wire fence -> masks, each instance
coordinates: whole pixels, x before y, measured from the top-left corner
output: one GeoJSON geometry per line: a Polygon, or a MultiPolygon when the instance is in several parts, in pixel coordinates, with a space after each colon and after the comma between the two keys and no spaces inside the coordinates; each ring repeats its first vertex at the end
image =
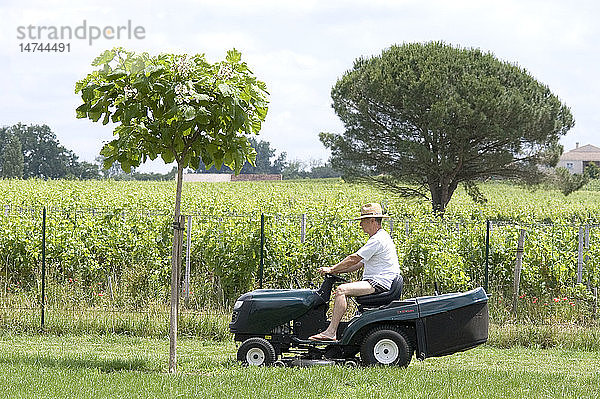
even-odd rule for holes
{"type": "MultiPolygon", "coordinates": [[[[68,325],[75,329],[95,321],[108,329],[126,331],[134,325],[152,325],[154,319],[167,321],[170,286],[171,250],[173,235],[171,213],[163,210],[90,208],[64,209],[5,205],[0,212],[0,317],[25,324],[37,319],[42,324],[53,318],[70,318],[68,325]]],[[[557,223],[524,224],[508,221],[462,221],[391,218],[383,224],[395,241],[405,281],[405,296],[432,294],[435,282],[445,292],[482,286],[498,297],[515,299],[524,295],[536,298],[570,297],[588,301],[595,307],[600,276],[599,257],[600,226],[595,224],[557,223]]],[[[184,315],[192,319],[211,314],[222,315],[241,293],[260,287],[277,288],[315,285],[319,283],[318,266],[337,264],[344,256],[356,251],[367,239],[357,224],[334,215],[320,214],[210,214],[196,212],[186,215],[184,249],[180,284],[184,315]]],[[[161,324],[157,331],[167,327],[161,324]]]]}

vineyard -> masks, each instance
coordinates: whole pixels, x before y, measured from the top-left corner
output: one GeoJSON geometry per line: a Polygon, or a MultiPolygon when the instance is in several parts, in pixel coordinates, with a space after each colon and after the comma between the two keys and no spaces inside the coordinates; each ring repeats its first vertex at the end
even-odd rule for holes
{"type": "MultiPolygon", "coordinates": [[[[337,263],[342,257],[355,251],[367,238],[352,220],[362,203],[377,201],[383,203],[392,217],[385,227],[395,239],[405,283],[405,296],[432,294],[435,281],[443,292],[468,289],[486,282],[486,223],[489,219],[489,244],[487,248],[489,290],[493,295],[493,317],[500,321],[513,316],[511,302],[514,291],[515,261],[520,234],[524,236],[518,307],[529,319],[583,321],[596,314],[597,290],[600,281],[600,186],[592,184],[568,197],[554,191],[529,191],[507,183],[489,182],[481,187],[489,202],[477,205],[462,191],[456,193],[443,220],[430,216],[430,204],[401,198],[367,186],[345,184],[340,180],[214,183],[185,183],[181,207],[189,225],[190,257],[182,262],[189,265],[189,289],[186,293],[186,310],[226,309],[239,294],[258,286],[262,252],[264,287],[288,287],[320,282],[316,267],[337,263]]],[[[131,312],[165,308],[169,294],[174,182],[152,182],[0,180],[0,292],[2,309],[36,309],[40,301],[43,209],[47,208],[45,249],[47,305],[49,309],[106,309],[131,312]]]]}

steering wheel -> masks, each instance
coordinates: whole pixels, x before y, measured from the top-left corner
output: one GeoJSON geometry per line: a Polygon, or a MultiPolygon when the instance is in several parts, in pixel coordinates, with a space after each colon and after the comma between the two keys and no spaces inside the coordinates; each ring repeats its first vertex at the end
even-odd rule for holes
{"type": "Polygon", "coordinates": [[[325,273],[325,278],[327,278],[331,279],[335,282],[347,282],[349,281],[345,278],[334,274],[328,273],[326,275],[325,273]]]}
{"type": "MultiPolygon", "coordinates": [[[[296,275],[293,275],[292,279],[298,289],[302,289],[303,287],[300,283],[296,275]]],[[[308,281],[308,283],[311,289],[313,289],[315,288],[314,284],[310,281],[308,281]]]]}

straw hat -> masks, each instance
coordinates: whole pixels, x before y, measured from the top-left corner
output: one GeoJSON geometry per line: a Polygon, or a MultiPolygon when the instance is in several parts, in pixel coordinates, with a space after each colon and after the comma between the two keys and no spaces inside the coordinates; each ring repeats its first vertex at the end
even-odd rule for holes
{"type": "Polygon", "coordinates": [[[361,216],[354,219],[355,220],[359,220],[367,218],[389,218],[389,215],[384,215],[381,205],[377,203],[369,203],[361,206],[361,216]]]}

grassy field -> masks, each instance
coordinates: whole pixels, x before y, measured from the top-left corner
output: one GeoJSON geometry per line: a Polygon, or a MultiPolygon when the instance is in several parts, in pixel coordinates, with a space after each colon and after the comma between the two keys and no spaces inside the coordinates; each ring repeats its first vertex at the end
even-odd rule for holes
{"type": "Polygon", "coordinates": [[[234,361],[236,348],[233,343],[214,343],[189,338],[180,340],[179,357],[179,374],[167,375],[168,340],[111,335],[101,336],[69,336],[11,335],[5,334],[0,337],[0,398],[114,398],[118,397],[143,398],[385,398],[596,398],[600,389],[600,354],[595,351],[572,351],[561,349],[528,349],[520,347],[501,349],[485,346],[454,355],[412,362],[407,369],[389,368],[348,368],[333,366],[304,369],[290,368],[243,368],[234,361]]]}

